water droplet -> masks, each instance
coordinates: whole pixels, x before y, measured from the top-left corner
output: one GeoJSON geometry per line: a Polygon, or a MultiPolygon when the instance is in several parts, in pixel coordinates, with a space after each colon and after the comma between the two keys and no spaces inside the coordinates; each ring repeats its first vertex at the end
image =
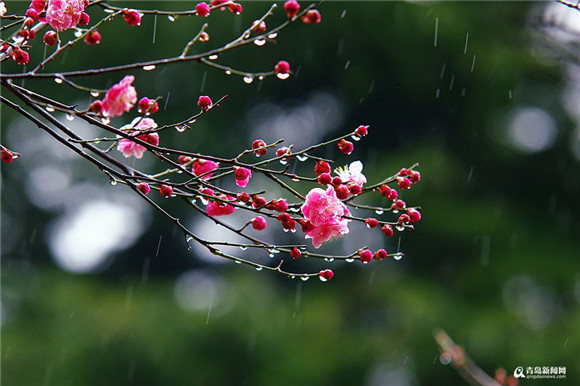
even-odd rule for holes
{"type": "Polygon", "coordinates": [[[325,282],[329,281],[328,280],[328,279],[321,275],[319,275],[319,277],[320,281],[325,282]]]}
{"type": "Polygon", "coordinates": [[[116,12],[112,9],[105,9],[104,11],[105,13],[109,13],[110,14],[116,12]]]}
{"type": "Polygon", "coordinates": [[[372,227],[368,224],[365,224],[366,227],[370,229],[372,227]]]}
{"type": "Polygon", "coordinates": [[[46,111],[50,112],[54,112],[56,110],[51,106],[49,105],[45,107],[46,111]]]}
{"type": "Polygon", "coordinates": [[[305,246],[301,246],[298,248],[302,251],[306,251],[307,249],[307,247],[305,246]]]}
{"type": "Polygon", "coordinates": [[[240,250],[245,251],[249,248],[246,246],[240,246],[240,248],[239,246],[240,250]]]}
{"type": "Polygon", "coordinates": [[[381,215],[385,212],[381,209],[376,209],[375,212],[377,215],[381,215]]]}
{"type": "Polygon", "coordinates": [[[207,58],[210,60],[214,60],[218,59],[218,55],[216,54],[212,54],[214,55],[211,55],[207,58]]]}
{"type": "Polygon", "coordinates": [[[276,75],[279,79],[284,80],[288,79],[290,76],[289,72],[284,74],[280,73],[276,75]]]}
{"type": "Polygon", "coordinates": [[[396,227],[395,228],[399,231],[404,231],[405,229],[406,228],[402,225],[396,225],[396,227]]]}
{"type": "Polygon", "coordinates": [[[54,83],[61,84],[65,81],[63,79],[59,77],[55,77],[54,81],[56,82],[54,83]]]}
{"type": "Polygon", "coordinates": [[[295,279],[296,276],[294,275],[290,275],[289,278],[291,279],[295,279]]]}
{"type": "Polygon", "coordinates": [[[285,228],[283,228],[283,230],[285,233],[289,232],[289,230],[285,228]]]}
{"type": "Polygon", "coordinates": [[[231,75],[232,73],[232,71],[230,70],[226,70],[225,73],[227,75],[231,75]]]}
{"type": "Polygon", "coordinates": [[[191,235],[187,235],[186,238],[186,242],[188,243],[193,240],[193,237],[191,235]]]}
{"type": "Polygon", "coordinates": [[[100,140],[96,140],[95,139],[94,144],[99,144],[102,142],[100,140]]]}
{"type": "Polygon", "coordinates": [[[275,32],[268,35],[269,40],[270,39],[274,39],[279,35],[275,32]]]}
{"type": "Polygon", "coordinates": [[[324,258],[324,261],[328,262],[331,260],[328,258],[324,258]]]}
{"type": "Polygon", "coordinates": [[[296,233],[296,228],[294,228],[289,231],[292,233],[296,233]]]}
{"type": "Polygon", "coordinates": [[[299,178],[295,177],[290,179],[294,182],[298,182],[301,180],[299,178]]]}
{"type": "Polygon", "coordinates": [[[243,79],[243,81],[247,84],[251,84],[253,82],[254,78],[251,76],[245,76],[243,79]]]}
{"type": "Polygon", "coordinates": [[[176,19],[176,17],[172,15],[168,15],[168,17],[169,21],[174,22],[176,19]]]}
{"type": "Polygon", "coordinates": [[[285,160],[287,159],[281,159],[279,160],[280,164],[285,165],[289,162],[285,160]]]}
{"type": "Polygon", "coordinates": [[[265,76],[262,75],[258,76],[259,81],[260,80],[263,80],[265,78],[263,77],[265,76]]]}
{"type": "Polygon", "coordinates": [[[200,197],[201,201],[203,205],[207,205],[209,201],[209,200],[204,197],[200,197]]]}
{"type": "Polygon", "coordinates": [[[305,281],[309,280],[309,276],[302,276],[299,278],[303,281],[305,281]]]}
{"type": "Polygon", "coordinates": [[[393,258],[398,261],[402,259],[403,257],[403,255],[401,254],[396,254],[398,255],[394,255],[393,258]]]}
{"type": "Polygon", "coordinates": [[[273,253],[269,253],[268,255],[271,259],[272,257],[273,259],[274,255],[273,253]]]}
{"type": "Polygon", "coordinates": [[[175,127],[176,131],[180,132],[180,133],[184,132],[187,128],[187,126],[183,125],[179,125],[175,127]]]}
{"type": "Polygon", "coordinates": [[[93,91],[89,94],[92,96],[96,98],[97,97],[101,94],[100,93],[96,91],[93,91]]]}
{"type": "Polygon", "coordinates": [[[257,272],[258,271],[262,271],[263,269],[264,268],[260,266],[255,268],[257,272]]]}
{"type": "Polygon", "coordinates": [[[143,67],[143,70],[146,71],[150,71],[155,69],[157,67],[154,65],[147,65],[143,67]]]}
{"type": "Polygon", "coordinates": [[[351,138],[352,140],[356,141],[360,141],[361,138],[360,137],[356,135],[352,135],[351,138]]]}
{"type": "Polygon", "coordinates": [[[79,30],[77,30],[74,34],[74,36],[78,38],[82,36],[83,32],[79,30]]]}
{"type": "Polygon", "coordinates": [[[237,260],[233,261],[237,264],[241,264],[241,261],[237,260]]]}
{"type": "Polygon", "coordinates": [[[296,158],[301,162],[303,162],[307,160],[308,160],[308,156],[306,155],[298,155],[296,158]]]}
{"type": "Polygon", "coordinates": [[[69,121],[73,121],[75,118],[74,114],[70,113],[66,114],[66,119],[69,121]]]}
{"type": "Polygon", "coordinates": [[[262,39],[256,39],[255,41],[254,39],[254,44],[260,47],[266,44],[266,40],[262,39]]]}
{"type": "Polygon", "coordinates": [[[101,118],[101,122],[104,124],[108,125],[110,123],[110,119],[107,117],[103,117],[105,118],[101,118]]]}
{"type": "Polygon", "coordinates": [[[344,260],[348,263],[350,263],[354,262],[354,258],[348,258],[344,260]]]}
{"type": "Polygon", "coordinates": [[[196,204],[197,200],[195,198],[190,201],[192,205],[193,204],[196,204]]]}
{"type": "Polygon", "coordinates": [[[117,185],[117,180],[113,179],[111,181],[110,179],[110,184],[113,186],[117,185]]]}

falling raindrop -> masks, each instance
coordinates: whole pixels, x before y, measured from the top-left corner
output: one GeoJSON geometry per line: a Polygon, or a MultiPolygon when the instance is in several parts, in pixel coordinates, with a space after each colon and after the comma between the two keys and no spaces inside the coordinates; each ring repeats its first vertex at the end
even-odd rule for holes
{"type": "Polygon", "coordinates": [[[66,114],[66,119],[69,121],[73,121],[75,118],[74,114],[70,113],[66,114]]]}
{"type": "Polygon", "coordinates": [[[266,40],[262,39],[256,39],[255,41],[254,39],[254,44],[260,47],[266,44],[266,40]]]}
{"type": "Polygon", "coordinates": [[[218,55],[216,54],[212,54],[214,55],[211,55],[207,58],[210,60],[214,60],[218,59],[218,55]]]}
{"type": "Polygon", "coordinates": [[[50,112],[54,112],[56,110],[51,106],[49,105],[45,107],[46,111],[50,112]]]}
{"type": "Polygon", "coordinates": [[[54,81],[56,82],[54,83],[61,84],[65,81],[63,79],[59,77],[55,77],[54,81]]]}
{"type": "Polygon", "coordinates": [[[243,80],[246,84],[250,84],[252,83],[254,79],[253,76],[245,76],[243,79],[243,80]]]}
{"type": "Polygon", "coordinates": [[[381,209],[376,209],[375,212],[377,215],[381,215],[385,212],[381,209]]]}
{"type": "Polygon", "coordinates": [[[303,162],[307,160],[308,160],[309,157],[306,155],[298,155],[296,158],[301,162],[303,162]]]}
{"type": "Polygon", "coordinates": [[[302,281],[306,281],[309,280],[309,276],[302,276],[300,277],[302,281]]]}
{"type": "Polygon", "coordinates": [[[154,65],[147,65],[143,67],[143,70],[146,71],[150,71],[155,69],[157,67],[154,65]]]}
{"type": "Polygon", "coordinates": [[[341,18],[344,18],[346,16],[347,12],[346,8],[345,10],[343,10],[341,14],[341,18]]]}
{"type": "Polygon", "coordinates": [[[289,73],[280,73],[276,75],[279,79],[284,80],[288,79],[290,75],[289,73]]]}
{"type": "Polygon", "coordinates": [[[89,94],[92,96],[96,98],[97,97],[101,94],[100,93],[96,91],[93,91],[89,94]]]}
{"type": "Polygon", "coordinates": [[[268,35],[269,40],[270,39],[274,39],[276,38],[278,34],[275,32],[268,35]]]}

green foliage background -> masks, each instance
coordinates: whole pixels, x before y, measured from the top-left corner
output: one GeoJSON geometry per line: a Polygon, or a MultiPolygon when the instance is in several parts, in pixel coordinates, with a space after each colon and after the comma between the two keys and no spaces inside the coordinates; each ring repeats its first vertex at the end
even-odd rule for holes
{"type": "MultiPolygon", "coordinates": [[[[50,258],[45,239],[45,225],[57,214],[36,208],[24,195],[23,170],[16,164],[2,167],[2,211],[26,230],[16,250],[2,256],[2,379],[6,385],[161,385],[200,384],[249,385],[460,384],[459,375],[439,363],[432,330],[442,326],[490,374],[499,366],[511,372],[517,366],[567,366],[567,378],[552,384],[580,384],[580,303],[579,162],[569,151],[577,123],[561,107],[567,59],[546,41],[541,29],[531,25],[543,4],[519,2],[435,3],[379,2],[329,2],[319,5],[324,19],[320,26],[293,25],[278,36],[276,46],[248,47],[220,56],[220,61],[242,69],[267,70],[284,57],[298,73],[287,81],[272,79],[247,85],[240,80],[192,62],[136,74],[139,95],[171,95],[167,108],[155,117],[158,122],[172,122],[190,113],[201,90],[213,97],[230,95],[221,109],[204,117],[189,138],[164,136],[162,140],[224,156],[235,154],[252,141],[245,113],[263,100],[289,106],[307,99],[314,90],[325,90],[339,96],[345,106],[343,127],[329,137],[363,124],[371,124],[371,135],[356,145],[356,157],[362,159],[371,182],[418,161],[424,180],[405,197],[422,206],[423,218],[416,231],[404,235],[402,248],[407,255],[402,261],[335,266],[336,277],[329,283],[292,281],[231,264],[217,267],[202,262],[184,248],[181,236],[163,218],[157,217],[135,246],[116,256],[114,263],[101,274],[75,275],[58,270],[50,258]],[[552,148],[538,153],[520,153],[496,138],[508,129],[504,116],[522,106],[537,106],[551,114],[560,132],[552,148]],[[216,276],[228,289],[229,307],[193,312],[178,307],[173,294],[176,277],[191,268],[216,276]],[[546,304],[552,306],[551,322],[536,329],[504,299],[515,296],[540,313],[546,304]],[[524,299],[507,284],[516,277],[533,284],[538,296],[524,299]],[[155,251],[161,234],[164,241],[158,257],[152,260],[149,280],[143,280],[143,259],[155,251]],[[433,40],[436,20],[438,31],[436,47],[433,40]]],[[[203,20],[182,17],[173,23],[160,16],[156,28],[156,44],[152,44],[153,18],[147,15],[138,29],[116,19],[101,30],[104,39],[98,47],[78,46],[47,70],[88,68],[175,55],[198,29],[203,20]]],[[[209,18],[212,47],[231,38],[270,6],[268,2],[247,2],[241,16],[217,12],[209,18]]],[[[193,4],[188,2],[131,2],[130,7],[185,9],[193,4]]],[[[121,74],[82,80],[100,88],[118,81],[121,74]]],[[[2,108],[2,144],[15,114],[2,108]]],[[[54,95],[54,83],[29,81],[29,87],[54,95]]],[[[84,168],[81,178],[107,182],[96,170],[84,168]]],[[[10,11],[27,7],[25,2],[6,2],[10,11]]],[[[68,88],[63,88],[61,99],[75,101],[68,88]]],[[[11,64],[3,64],[2,72],[20,71],[11,64]]],[[[3,221],[3,240],[12,225],[3,221]]],[[[30,54],[42,56],[42,46],[30,54]]],[[[284,19],[279,9],[275,20],[284,19]]],[[[102,13],[94,10],[93,21],[102,13]]]]}

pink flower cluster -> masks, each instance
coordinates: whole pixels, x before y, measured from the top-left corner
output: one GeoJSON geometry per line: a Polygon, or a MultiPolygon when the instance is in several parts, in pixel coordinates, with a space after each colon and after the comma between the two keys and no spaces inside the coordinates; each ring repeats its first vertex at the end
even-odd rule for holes
{"type": "MultiPolygon", "coordinates": [[[[130,125],[124,126],[121,130],[125,129],[130,130],[134,129],[137,130],[133,135],[138,135],[137,138],[151,144],[151,145],[155,146],[159,145],[159,136],[156,132],[150,133],[146,133],[139,135],[138,131],[142,131],[158,127],[156,123],[152,118],[136,118],[130,125]]],[[[139,159],[142,159],[144,153],[147,149],[143,146],[133,141],[123,137],[119,142],[116,149],[123,154],[127,158],[133,156],[139,159]]]]}
{"type": "Polygon", "coordinates": [[[319,248],[323,243],[333,238],[337,238],[349,232],[348,223],[351,221],[342,217],[349,216],[350,213],[345,205],[337,198],[336,193],[333,187],[330,187],[325,191],[319,188],[312,189],[308,194],[304,203],[301,208],[303,215],[312,225],[308,231],[306,238],[312,238],[314,248],[319,248]]]}
{"type": "Polygon", "coordinates": [[[49,0],[45,19],[48,24],[57,31],[63,31],[75,27],[81,20],[84,10],[88,3],[86,0],[49,0]]]}
{"type": "MultiPolygon", "coordinates": [[[[226,203],[222,201],[209,201],[206,208],[208,216],[220,216],[229,215],[233,213],[236,209],[235,207],[226,203]]],[[[220,194],[219,199],[226,201],[230,201],[234,202],[236,199],[228,195],[220,194]]]]}
{"type": "Polygon", "coordinates": [[[135,78],[131,75],[127,75],[117,84],[113,86],[108,90],[102,103],[102,113],[104,116],[111,117],[119,116],[128,111],[134,106],[137,101],[137,93],[132,84],[135,78]]]}

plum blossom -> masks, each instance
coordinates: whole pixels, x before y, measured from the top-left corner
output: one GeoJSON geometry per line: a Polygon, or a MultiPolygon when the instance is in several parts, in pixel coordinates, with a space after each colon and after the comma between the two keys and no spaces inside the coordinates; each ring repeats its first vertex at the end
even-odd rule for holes
{"type": "Polygon", "coordinates": [[[208,173],[218,168],[220,164],[213,161],[201,159],[198,159],[194,162],[192,170],[196,176],[204,175],[201,178],[205,180],[211,177],[214,173],[208,173]]]}
{"type": "Polygon", "coordinates": [[[48,24],[57,31],[63,31],[75,27],[81,20],[82,15],[88,2],[84,0],[49,0],[45,19],[48,24]]]}
{"type": "MultiPolygon", "coordinates": [[[[120,130],[125,131],[135,131],[131,134],[137,136],[137,138],[156,146],[159,144],[159,136],[156,132],[150,133],[146,133],[139,135],[139,131],[144,131],[158,127],[156,123],[152,118],[142,118],[138,117],[133,120],[131,124],[123,126],[120,130]]],[[[126,159],[132,156],[141,159],[144,153],[147,149],[143,146],[133,141],[126,138],[124,138],[118,141],[117,150],[123,154],[126,159]]]]}
{"type": "MultiPolygon", "coordinates": [[[[207,205],[207,216],[218,216],[229,215],[233,213],[236,209],[235,207],[224,202],[220,201],[210,201],[207,205]]],[[[224,194],[220,194],[219,198],[226,201],[235,201],[235,198],[224,194]]]]}
{"type": "Polygon", "coordinates": [[[137,94],[135,88],[131,85],[135,78],[131,75],[127,75],[117,84],[113,86],[108,90],[102,103],[102,114],[109,117],[121,116],[124,112],[127,112],[134,106],[137,101],[137,94]]]}
{"type": "Polygon", "coordinates": [[[246,168],[240,167],[234,167],[235,173],[235,178],[236,184],[240,187],[246,187],[248,184],[252,176],[252,174],[251,170],[246,168]]]}
{"type": "Polygon", "coordinates": [[[6,14],[7,10],[5,6],[5,3],[2,1],[0,1],[0,16],[4,16],[6,14]]]}
{"type": "Polygon", "coordinates": [[[319,248],[323,243],[333,238],[337,238],[349,232],[348,222],[352,221],[342,217],[351,215],[347,208],[337,197],[333,187],[330,187],[325,191],[319,188],[314,188],[307,194],[305,202],[302,206],[301,210],[305,218],[310,221],[311,225],[308,230],[306,238],[312,238],[314,248],[319,248]]]}
{"type": "Polygon", "coordinates": [[[366,177],[362,173],[363,165],[361,161],[353,161],[348,167],[338,168],[335,169],[335,173],[339,176],[343,183],[351,183],[356,185],[362,188],[362,187],[367,181],[366,177]]]}

